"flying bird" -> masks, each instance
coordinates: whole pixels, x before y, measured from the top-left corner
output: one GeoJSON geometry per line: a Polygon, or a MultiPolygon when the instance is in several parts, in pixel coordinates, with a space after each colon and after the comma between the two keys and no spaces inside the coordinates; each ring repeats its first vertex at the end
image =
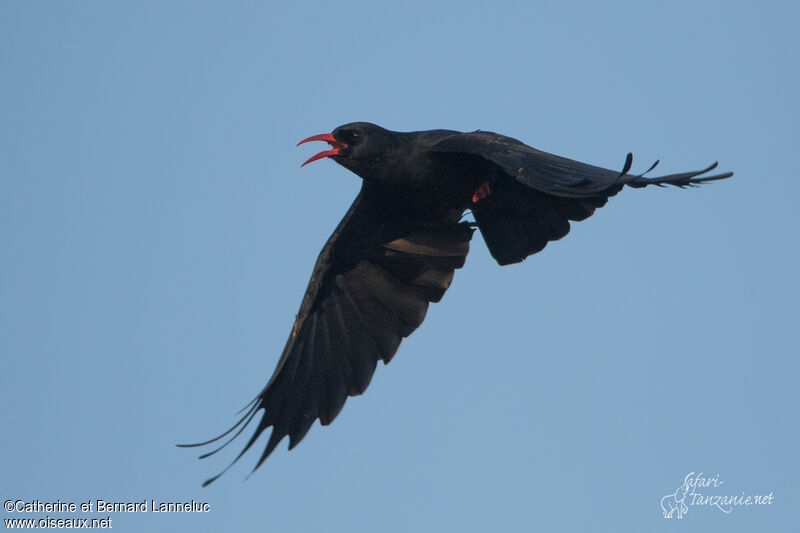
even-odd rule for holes
{"type": "Polygon", "coordinates": [[[313,136],[299,142],[324,141],[331,146],[300,165],[328,157],[363,179],[361,191],[321,251],[278,366],[262,391],[242,410],[244,414],[232,428],[212,440],[182,447],[206,446],[228,437],[223,444],[200,458],[208,457],[226,446],[246,429],[259,411],[263,411],[254,432],[230,466],[203,484],[210,484],[242,457],[268,427],[273,429],[254,470],[262,464],[286,435],[291,449],[301,441],[317,418],[323,426],[332,423],[349,397],[362,394],[369,384],[379,359],[388,364],[401,342],[423,322],[429,302],[438,302],[450,286],[455,270],[463,267],[476,226],[495,260],[502,266],[519,262],[569,233],[570,221],[584,221],[624,187],[642,188],[649,185],[686,187],[733,176],[733,172],[706,175],[718,166],[716,162],[703,170],[646,178],[658,161],[643,174],[631,175],[632,156],[629,152],[621,170],[609,170],[540,151],[509,137],[486,131],[464,133],[448,130],[397,132],[363,122],[342,125],[332,132],[313,136]],[[461,220],[466,210],[473,212],[474,223],[461,220]]]}

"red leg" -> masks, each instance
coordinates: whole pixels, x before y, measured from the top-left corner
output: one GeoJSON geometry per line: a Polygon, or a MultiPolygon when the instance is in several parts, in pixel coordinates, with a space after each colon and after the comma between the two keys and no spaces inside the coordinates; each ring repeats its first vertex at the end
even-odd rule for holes
{"type": "Polygon", "coordinates": [[[472,202],[476,203],[491,195],[491,190],[488,182],[485,182],[473,193],[472,198],[472,202]]]}

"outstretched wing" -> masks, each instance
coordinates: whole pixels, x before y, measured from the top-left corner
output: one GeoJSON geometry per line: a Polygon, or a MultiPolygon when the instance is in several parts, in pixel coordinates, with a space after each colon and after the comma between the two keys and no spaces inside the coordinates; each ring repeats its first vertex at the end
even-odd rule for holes
{"type": "Polygon", "coordinates": [[[616,171],[590,165],[537,150],[515,139],[494,133],[480,131],[450,135],[433,145],[432,151],[444,154],[469,154],[480,157],[494,164],[494,170],[487,175],[487,188],[472,208],[479,228],[493,257],[502,265],[519,262],[543,249],[548,242],[560,239],[569,233],[570,221],[584,220],[626,185],[633,187],[672,185],[682,187],[730,177],[732,173],[702,176],[717,167],[717,162],[702,170],[645,179],[644,174],[656,167],[658,160],[644,173],[635,176],[628,173],[632,164],[632,155],[628,154],[622,169],[616,171]]]}
{"type": "MultiPolygon", "coordinates": [[[[289,436],[289,450],[297,445],[317,418],[324,425],[331,423],[343,407],[347,397],[361,394],[367,388],[379,359],[387,363],[392,359],[402,339],[412,333],[423,321],[429,302],[438,302],[450,284],[455,270],[464,264],[473,230],[468,224],[459,222],[461,212],[451,211],[422,221],[365,186],[320,253],[288,341],[274,373],[266,386],[246,408],[246,412],[236,425],[220,436],[207,442],[184,446],[201,446],[213,443],[233,433],[226,443],[200,458],[214,454],[241,434],[259,411],[263,413],[252,436],[231,465],[241,457],[268,427],[274,428],[254,470],[259,467],[285,436],[289,436]]],[[[224,471],[205,482],[204,486],[218,478],[224,471]]]]}
{"type": "MultiPolygon", "coordinates": [[[[491,132],[479,131],[452,135],[441,140],[434,146],[433,151],[467,153],[481,156],[501,167],[505,173],[521,183],[544,193],[556,196],[578,198],[595,196],[601,194],[607,197],[617,192],[625,185],[640,187],[648,185],[673,185],[681,187],[730,177],[732,173],[698,177],[716,168],[717,162],[702,170],[668,175],[652,178],[643,178],[644,174],[632,175],[628,173],[632,164],[632,155],[628,154],[621,170],[611,170],[590,165],[535,149],[515,139],[491,132]]],[[[656,167],[657,161],[647,172],[656,167]]]]}

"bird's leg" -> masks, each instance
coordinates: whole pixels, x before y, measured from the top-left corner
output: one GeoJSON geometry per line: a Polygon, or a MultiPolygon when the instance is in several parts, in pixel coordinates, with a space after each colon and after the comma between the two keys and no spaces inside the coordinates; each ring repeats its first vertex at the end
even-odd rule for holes
{"type": "Polygon", "coordinates": [[[476,203],[482,200],[491,195],[491,191],[488,180],[482,184],[477,190],[475,190],[472,196],[472,202],[476,203]]]}

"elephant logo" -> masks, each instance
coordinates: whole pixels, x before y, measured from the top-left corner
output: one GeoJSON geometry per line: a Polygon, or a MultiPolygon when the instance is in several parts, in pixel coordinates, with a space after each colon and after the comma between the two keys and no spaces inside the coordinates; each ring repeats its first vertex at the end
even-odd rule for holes
{"type": "Polygon", "coordinates": [[[688,511],[688,507],[685,502],[686,497],[692,487],[689,479],[695,474],[693,472],[687,475],[682,485],[673,493],[665,495],[661,500],[661,506],[663,513],[663,517],[667,519],[672,518],[677,510],[677,518],[681,520],[688,511]]]}

